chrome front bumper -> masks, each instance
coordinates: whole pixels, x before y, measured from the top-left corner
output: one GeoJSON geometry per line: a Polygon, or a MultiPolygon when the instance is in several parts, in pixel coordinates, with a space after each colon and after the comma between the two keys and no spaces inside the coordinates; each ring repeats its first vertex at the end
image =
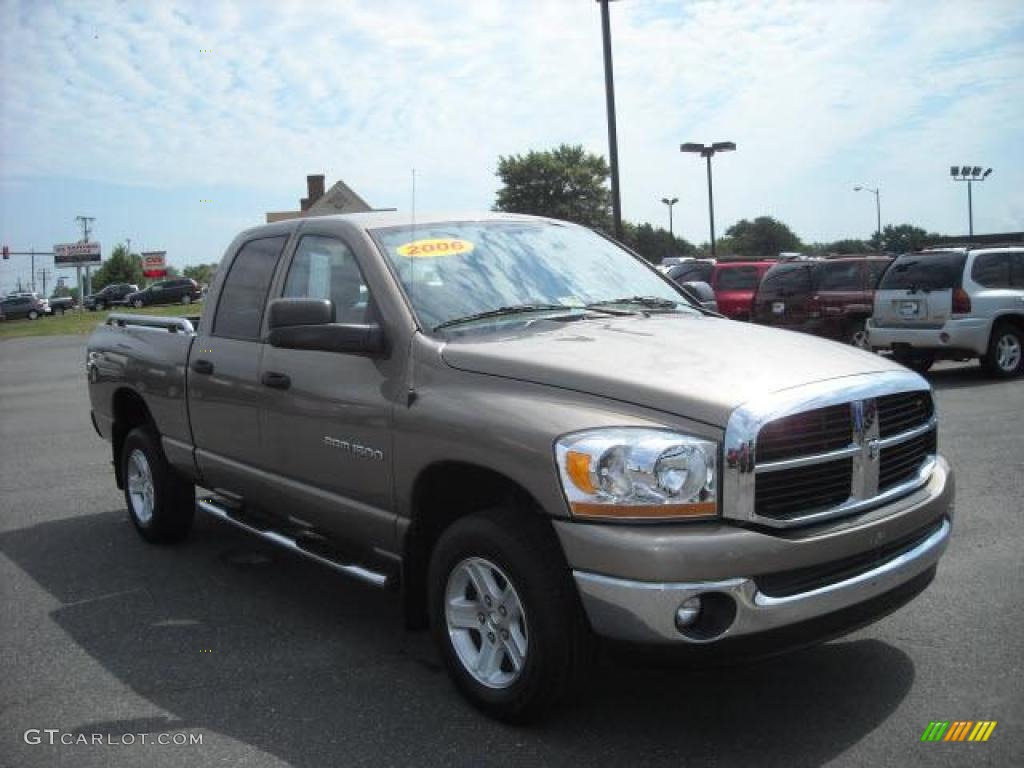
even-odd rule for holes
{"type": "Polygon", "coordinates": [[[947,546],[951,530],[950,520],[944,517],[936,530],[910,549],[866,572],[809,591],[782,597],[773,597],[760,592],[753,578],[735,578],[715,581],[680,583],[653,583],[623,579],[575,570],[573,574],[593,629],[599,635],[618,640],[647,644],[709,644],[723,639],[755,634],[796,624],[852,607],[890,592],[935,566],[947,546]],[[698,638],[685,635],[675,626],[676,611],[687,598],[709,594],[724,595],[735,603],[735,615],[725,630],[711,638],[698,638]]]}

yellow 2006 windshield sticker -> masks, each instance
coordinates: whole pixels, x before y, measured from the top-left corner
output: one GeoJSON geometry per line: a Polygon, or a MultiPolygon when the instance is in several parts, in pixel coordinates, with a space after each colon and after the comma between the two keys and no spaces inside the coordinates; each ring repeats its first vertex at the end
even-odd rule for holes
{"type": "Polygon", "coordinates": [[[427,239],[419,240],[402,245],[397,248],[397,253],[408,258],[432,258],[466,254],[474,251],[474,245],[470,241],[453,238],[439,238],[437,239],[427,239]]]}

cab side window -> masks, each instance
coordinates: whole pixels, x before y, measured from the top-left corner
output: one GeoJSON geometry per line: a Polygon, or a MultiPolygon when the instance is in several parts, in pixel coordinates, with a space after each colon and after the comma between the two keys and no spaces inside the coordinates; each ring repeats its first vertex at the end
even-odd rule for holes
{"type": "Polygon", "coordinates": [[[332,300],[334,306],[336,323],[360,324],[369,322],[372,311],[369,292],[352,251],[346,244],[336,238],[313,235],[308,235],[301,238],[287,276],[283,296],[295,298],[319,298],[332,300]]]}
{"type": "Polygon", "coordinates": [[[1011,286],[1015,288],[1024,288],[1024,252],[1011,253],[1011,286]]]}
{"type": "Polygon", "coordinates": [[[244,340],[258,340],[270,284],[279,258],[287,240],[287,236],[251,240],[242,246],[232,263],[221,290],[211,335],[244,340]]]}

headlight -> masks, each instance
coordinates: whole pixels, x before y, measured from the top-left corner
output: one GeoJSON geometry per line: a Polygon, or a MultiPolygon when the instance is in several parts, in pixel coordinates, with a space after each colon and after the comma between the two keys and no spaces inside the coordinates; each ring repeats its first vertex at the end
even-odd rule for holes
{"type": "Polygon", "coordinates": [[[564,491],[574,516],[591,518],[650,519],[709,517],[717,515],[717,446],[715,442],[665,430],[642,428],[609,428],[584,431],[564,436],[556,442],[556,458],[564,491]]]}

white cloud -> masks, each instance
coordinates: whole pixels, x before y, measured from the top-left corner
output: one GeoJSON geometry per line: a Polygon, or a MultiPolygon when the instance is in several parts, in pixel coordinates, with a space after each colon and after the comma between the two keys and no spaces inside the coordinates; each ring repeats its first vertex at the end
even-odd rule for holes
{"type": "MultiPolygon", "coordinates": [[[[586,0],[285,3],[77,3],[68,6],[6,2],[0,16],[8,41],[2,54],[0,166],[7,177],[65,176],[158,187],[237,185],[268,190],[268,204],[301,196],[304,174],[324,170],[331,179],[341,176],[378,206],[408,205],[411,167],[417,167],[422,208],[490,207],[497,156],[570,142],[607,152],[598,4],[586,0]]],[[[885,218],[949,232],[963,228],[962,190],[944,178],[949,164],[967,162],[996,165],[976,214],[979,229],[1024,229],[1024,178],[1019,137],[1024,111],[1024,6],[1011,2],[688,2],[629,0],[612,5],[624,211],[628,219],[665,222],[661,196],[678,194],[677,229],[693,240],[706,239],[706,182],[700,162],[677,152],[680,141],[736,140],[738,152],[715,159],[716,215],[720,231],[739,217],[771,213],[790,223],[807,240],[868,233],[874,222],[871,200],[849,190],[854,183],[880,184],[885,218]]]]}

